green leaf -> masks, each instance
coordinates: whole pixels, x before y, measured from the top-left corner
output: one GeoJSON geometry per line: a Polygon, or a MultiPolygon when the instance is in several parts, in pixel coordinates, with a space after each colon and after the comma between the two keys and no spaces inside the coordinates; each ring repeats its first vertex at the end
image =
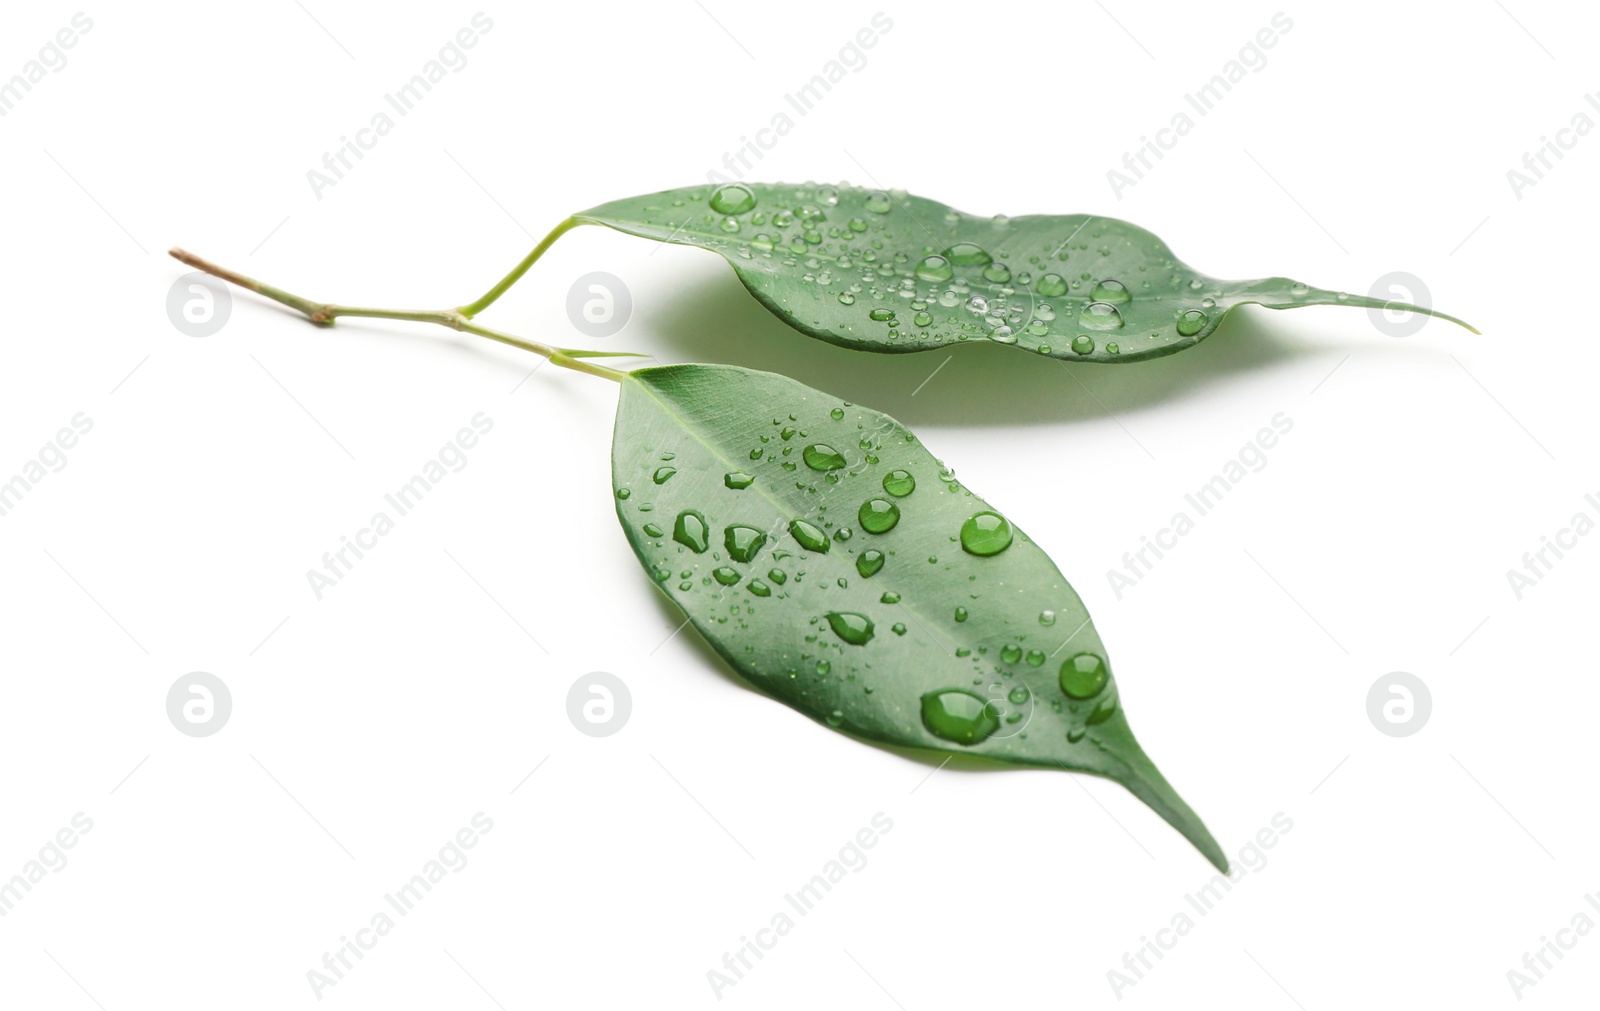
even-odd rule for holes
{"type": "Polygon", "coordinates": [[[1208,337],[1230,310],[1249,302],[1275,309],[1327,305],[1404,309],[1469,324],[1423,307],[1310,287],[1282,277],[1248,281],[1213,280],[1181,263],[1156,235],[1121,220],[1079,214],[978,218],[922,197],[842,186],[729,183],[670,191],[607,203],[574,216],[575,220],[667,242],[698,246],[722,254],[754,296],[794,329],[832,343],[861,350],[892,353],[935,349],[960,341],[989,340],[1068,360],[1127,362],[1173,354],[1208,337]]]}
{"type": "Polygon", "coordinates": [[[1129,729],[1102,644],[1079,598],[1041,547],[955,479],[904,427],[884,414],[842,402],[782,376],[728,366],[683,365],[632,371],[623,381],[612,454],[618,516],[643,566],[726,661],[755,687],[831,727],[872,741],[1099,774],[1121,783],[1181,832],[1220,870],[1228,865],[1215,840],[1141,750],[1129,729]]]}

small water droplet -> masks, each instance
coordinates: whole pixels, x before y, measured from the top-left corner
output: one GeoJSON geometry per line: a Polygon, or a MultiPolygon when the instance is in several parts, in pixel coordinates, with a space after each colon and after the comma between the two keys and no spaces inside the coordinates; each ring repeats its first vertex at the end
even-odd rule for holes
{"type": "Polygon", "coordinates": [[[1015,664],[1021,660],[1023,652],[1019,644],[1008,644],[1002,647],[1001,654],[1002,661],[1009,664],[1015,664]]]}
{"type": "Polygon", "coordinates": [[[747,590],[754,595],[761,597],[769,597],[771,594],[771,588],[764,582],[758,579],[752,579],[747,585],[747,590]]]}
{"type": "Polygon", "coordinates": [[[778,585],[782,585],[786,583],[788,577],[786,572],[781,569],[774,568],[768,572],[768,578],[778,585]]]}
{"type": "Polygon", "coordinates": [[[1011,279],[1011,272],[1006,265],[999,263],[992,263],[981,272],[984,279],[994,283],[1005,283],[1011,279]]]}
{"type": "Polygon", "coordinates": [[[654,473],[652,477],[653,482],[658,485],[663,484],[678,472],[675,467],[665,466],[657,469],[654,473]]]}
{"type": "Polygon", "coordinates": [[[880,598],[880,602],[886,604],[893,604],[897,603],[901,600],[901,596],[897,592],[891,591],[885,591],[880,598]]]}
{"type": "Polygon", "coordinates": [[[741,490],[749,487],[755,479],[745,472],[737,471],[724,474],[724,483],[727,488],[734,490],[741,490]]]}
{"type": "Polygon", "coordinates": [[[720,584],[724,586],[732,586],[738,583],[742,577],[738,572],[730,567],[723,566],[713,570],[712,576],[720,584]]]}
{"type": "Polygon", "coordinates": [[[1036,667],[1042,666],[1047,658],[1045,653],[1041,650],[1029,650],[1024,659],[1029,666],[1036,667]]]}
{"type": "Polygon", "coordinates": [[[1080,334],[1071,341],[1071,348],[1076,354],[1083,355],[1091,354],[1095,348],[1094,340],[1087,335],[1080,334]]]}
{"type": "Polygon", "coordinates": [[[1025,705],[1031,696],[1028,690],[1025,686],[1019,685],[1012,688],[1008,695],[1008,700],[1014,705],[1025,705]]]}
{"type": "Polygon", "coordinates": [[[902,623],[896,623],[891,626],[891,630],[894,634],[902,636],[906,634],[906,626],[902,623]]]}
{"type": "Polygon", "coordinates": [[[892,322],[895,318],[895,314],[894,310],[887,308],[874,308],[869,313],[869,318],[874,321],[883,322],[892,322]]]}
{"type": "Polygon", "coordinates": [[[885,557],[882,552],[875,550],[869,550],[856,557],[856,569],[863,578],[869,578],[882,569],[885,562],[885,557]]]}
{"type": "Polygon", "coordinates": [[[852,305],[856,300],[855,295],[847,292],[840,292],[837,298],[840,303],[846,305],[852,305]]]}
{"type": "Polygon", "coordinates": [[[872,191],[866,197],[864,206],[867,211],[877,214],[888,214],[893,205],[888,194],[882,191],[872,191]]]}
{"type": "Polygon", "coordinates": [[[837,407],[830,410],[830,417],[836,421],[844,419],[845,414],[844,409],[837,407]]]}
{"type": "Polygon", "coordinates": [[[1111,718],[1115,714],[1117,707],[1117,699],[1114,694],[1101,700],[1085,719],[1085,723],[1091,726],[1100,724],[1111,718]]]}
{"type": "Polygon", "coordinates": [[[954,620],[959,623],[967,620],[969,613],[965,607],[959,606],[954,609],[954,620]]]}
{"type": "Polygon", "coordinates": [[[1050,626],[1055,624],[1057,617],[1056,612],[1052,610],[1043,610],[1039,616],[1039,624],[1046,626],[1050,626]]]}
{"type": "Polygon", "coordinates": [[[999,554],[1011,545],[1014,531],[1008,521],[998,514],[991,511],[984,511],[971,516],[962,526],[959,537],[962,548],[969,553],[981,557],[999,554]]]}
{"type": "Polygon", "coordinates": [[[617,490],[616,495],[619,500],[626,500],[630,498],[631,494],[631,490],[625,487],[617,490]]]}

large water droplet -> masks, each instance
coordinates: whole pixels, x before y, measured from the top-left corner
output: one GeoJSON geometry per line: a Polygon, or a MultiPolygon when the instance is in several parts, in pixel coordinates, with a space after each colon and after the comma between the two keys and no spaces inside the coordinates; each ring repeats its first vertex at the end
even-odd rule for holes
{"type": "Polygon", "coordinates": [[[875,550],[867,550],[856,558],[856,567],[859,574],[864,578],[868,578],[881,570],[885,562],[885,557],[882,552],[875,550]]]}
{"type": "Polygon", "coordinates": [[[916,278],[927,281],[940,281],[947,280],[953,277],[951,262],[942,256],[935,254],[923,258],[917,265],[914,271],[916,278]]]}
{"type": "Polygon", "coordinates": [[[1096,697],[1108,682],[1108,673],[1104,659],[1094,653],[1077,653],[1064,661],[1060,669],[1060,687],[1068,697],[1081,700],[1096,697]]]}
{"type": "Polygon", "coordinates": [[[1103,301],[1095,301],[1087,304],[1081,309],[1078,318],[1080,324],[1091,329],[1104,330],[1116,329],[1123,326],[1122,316],[1115,306],[1103,301]]]}
{"type": "Polygon", "coordinates": [[[894,503],[884,499],[872,499],[862,504],[858,512],[858,520],[861,526],[870,533],[881,534],[893,529],[900,517],[900,510],[894,503]]]}
{"type": "Polygon", "coordinates": [[[882,481],[882,485],[885,491],[892,496],[902,498],[909,495],[914,491],[916,483],[913,475],[904,469],[896,469],[885,475],[882,481]]]}
{"type": "Polygon", "coordinates": [[[802,455],[805,464],[813,470],[822,471],[828,471],[840,469],[846,466],[846,461],[843,455],[837,450],[825,444],[813,444],[805,448],[802,455]]]}
{"type": "Polygon", "coordinates": [[[754,208],[756,204],[755,196],[750,188],[740,183],[730,183],[722,186],[713,192],[708,204],[714,212],[726,215],[741,214],[754,208]]]}
{"type": "Polygon", "coordinates": [[[709,528],[702,514],[692,510],[685,510],[678,515],[674,525],[673,540],[698,554],[707,551],[709,544],[709,528]]]}
{"type": "Polygon", "coordinates": [[[961,266],[983,266],[992,263],[992,258],[988,252],[978,245],[968,242],[959,242],[944,251],[944,256],[950,263],[961,266]]]}
{"type": "Polygon", "coordinates": [[[724,545],[731,559],[741,563],[748,563],[758,555],[767,540],[766,534],[753,527],[738,525],[732,525],[725,529],[724,545]]]}
{"type": "Polygon", "coordinates": [[[829,550],[831,539],[817,527],[801,519],[794,519],[789,525],[789,531],[796,541],[803,547],[810,551],[825,553],[829,550]]]}
{"type": "Polygon", "coordinates": [[[983,698],[962,690],[951,689],[923,695],[921,708],[924,725],[933,734],[941,738],[965,745],[973,745],[983,742],[999,728],[999,721],[983,698]]]}
{"type": "Polygon", "coordinates": [[[1049,297],[1058,297],[1066,294],[1068,290],[1068,285],[1066,281],[1061,275],[1053,273],[1046,273],[1039,278],[1036,287],[1037,292],[1042,296],[1049,297]]]}
{"type": "Polygon", "coordinates": [[[1208,319],[1205,313],[1198,310],[1188,310],[1181,315],[1176,324],[1176,329],[1179,334],[1185,336],[1195,335],[1207,325],[1208,319]]]}
{"type": "Polygon", "coordinates": [[[960,531],[960,542],[963,549],[971,554],[979,556],[991,556],[1000,553],[1011,545],[1014,531],[1008,521],[998,514],[991,511],[984,511],[971,516],[963,525],[960,531]]]}
{"type": "Polygon", "coordinates": [[[1105,279],[1097,283],[1092,290],[1090,298],[1095,301],[1116,304],[1128,303],[1131,299],[1131,294],[1122,282],[1111,279],[1105,279]]]}
{"type": "Polygon", "coordinates": [[[846,643],[858,646],[864,645],[874,637],[874,623],[864,615],[854,612],[828,612],[825,617],[830,627],[836,635],[846,643]]]}

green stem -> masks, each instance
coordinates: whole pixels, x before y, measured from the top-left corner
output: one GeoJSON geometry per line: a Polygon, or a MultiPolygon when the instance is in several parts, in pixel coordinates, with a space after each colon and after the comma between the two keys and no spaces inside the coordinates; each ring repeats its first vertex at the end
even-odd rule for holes
{"type": "MultiPolygon", "coordinates": [[[[178,248],[172,248],[168,254],[185,264],[277,301],[306,315],[315,324],[327,326],[340,316],[391,319],[432,323],[481,336],[540,355],[558,366],[619,382],[624,379],[627,373],[589,362],[580,357],[585,352],[572,352],[472,323],[466,309],[406,310],[359,307],[315,302],[219,266],[178,248]]],[[[516,279],[535,257],[531,257],[490,293],[495,296],[516,279]]],[[[566,228],[558,228],[535,253],[539,252],[566,228]]]]}
{"type": "Polygon", "coordinates": [[[575,217],[569,217],[557,225],[517,266],[477,300],[456,310],[463,316],[469,319],[475,316],[494,302],[510,287],[517,282],[557,239],[573,228],[584,223],[575,217]]]}

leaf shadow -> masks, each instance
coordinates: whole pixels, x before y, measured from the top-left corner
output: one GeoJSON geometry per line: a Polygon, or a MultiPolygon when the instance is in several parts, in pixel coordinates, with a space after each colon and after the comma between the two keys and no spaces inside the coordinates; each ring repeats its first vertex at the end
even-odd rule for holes
{"type": "Polygon", "coordinates": [[[885,412],[910,425],[925,423],[977,426],[1073,421],[1132,411],[1181,398],[1220,379],[1267,369],[1282,361],[1335,348],[1290,339],[1282,324],[1262,318],[1271,311],[1247,306],[1228,314],[1216,332],[1194,347],[1166,357],[1121,365],[1063,362],[987,342],[953,345],[949,349],[897,354],[875,354],[839,347],[797,332],[772,315],[732,277],[719,277],[691,286],[651,315],[651,329],[680,361],[726,363],[783,374],[840,397],[885,412]]]}

